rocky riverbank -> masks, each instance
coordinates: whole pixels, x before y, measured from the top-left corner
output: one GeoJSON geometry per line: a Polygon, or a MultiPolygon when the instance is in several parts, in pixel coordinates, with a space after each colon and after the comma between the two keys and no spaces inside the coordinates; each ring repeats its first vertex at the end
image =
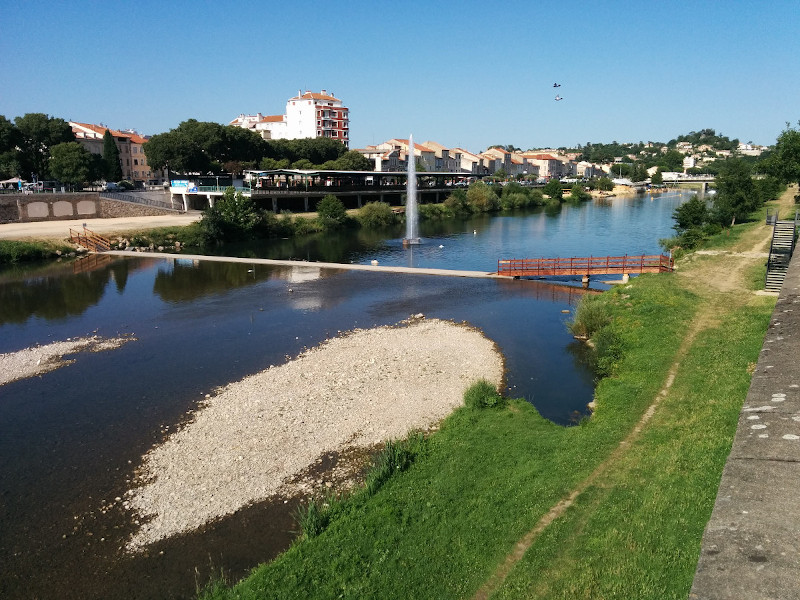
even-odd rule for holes
{"type": "Polygon", "coordinates": [[[118,348],[124,344],[136,338],[130,337],[103,338],[96,335],[86,337],[70,339],[41,346],[37,346],[10,353],[0,354],[0,385],[35,376],[57,369],[75,362],[74,358],[69,359],[64,357],[81,352],[99,352],[118,348]]]}
{"type": "Polygon", "coordinates": [[[418,316],[396,326],[354,331],[328,341],[281,366],[273,367],[220,389],[195,412],[193,420],[146,455],[140,468],[138,486],[129,491],[122,503],[141,526],[127,545],[132,551],[178,533],[197,529],[205,523],[277,494],[291,496],[308,492],[299,476],[326,453],[362,448],[405,436],[409,431],[430,429],[463,402],[463,392],[476,380],[485,379],[498,386],[503,382],[503,359],[495,344],[473,328],[439,320],[427,320],[418,316]]]}

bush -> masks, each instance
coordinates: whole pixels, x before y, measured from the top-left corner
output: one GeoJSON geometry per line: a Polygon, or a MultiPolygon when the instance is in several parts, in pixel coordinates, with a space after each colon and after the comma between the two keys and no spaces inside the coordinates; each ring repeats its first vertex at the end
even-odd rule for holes
{"type": "Polygon", "coordinates": [[[464,401],[466,406],[474,409],[491,408],[505,405],[505,399],[498,393],[496,388],[492,384],[485,380],[480,380],[467,389],[464,395],[464,401]]]}
{"type": "Polygon", "coordinates": [[[600,297],[585,295],[581,300],[575,312],[574,319],[566,324],[569,330],[573,335],[582,339],[589,339],[598,331],[610,323],[611,319],[607,308],[600,297]]]}
{"type": "Polygon", "coordinates": [[[510,210],[524,208],[529,205],[529,197],[523,192],[508,193],[504,193],[500,201],[502,210],[510,210]]]}
{"type": "Polygon", "coordinates": [[[592,199],[591,194],[585,191],[581,184],[575,183],[571,189],[571,193],[569,197],[571,200],[582,201],[587,201],[592,199]]]}
{"type": "Polygon", "coordinates": [[[421,220],[429,220],[449,218],[453,217],[455,213],[446,204],[423,204],[418,206],[418,214],[421,220]]]}
{"type": "Polygon", "coordinates": [[[362,207],[358,212],[357,219],[362,227],[377,228],[388,227],[397,223],[398,217],[392,210],[389,204],[382,202],[369,202],[362,207]]]}
{"type": "Polygon", "coordinates": [[[257,236],[263,221],[263,212],[258,209],[250,198],[246,197],[240,192],[236,192],[233,187],[228,187],[222,197],[216,201],[214,205],[204,210],[200,223],[205,243],[221,243],[251,239],[257,236]]]}
{"type": "Polygon", "coordinates": [[[316,209],[318,223],[325,229],[334,229],[342,227],[347,222],[347,213],[343,203],[334,195],[328,193],[319,203],[316,209]]]}
{"type": "Polygon", "coordinates": [[[467,193],[467,197],[470,207],[473,212],[489,212],[495,210],[499,207],[499,200],[495,191],[482,181],[478,181],[469,186],[467,193]]]}
{"type": "Polygon", "coordinates": [[[561,200],[563,197],[563,190],[560,182],[556,179],[551,179],[542,189],[543,193],[548,196],[553,200],[561,200]]]}
{"type": "Polygon", "coordinates": [[[444,204],[446,208],[454,214],[467,214],[471,212],[466,189],[456,189],[445,199],[444,204]]]}

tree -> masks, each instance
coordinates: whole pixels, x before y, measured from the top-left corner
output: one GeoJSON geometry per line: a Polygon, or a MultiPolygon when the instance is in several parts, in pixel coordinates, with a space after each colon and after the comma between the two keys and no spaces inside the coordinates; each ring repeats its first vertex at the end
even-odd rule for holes
{"type": "Polygon", "coordinates": [[[66,142],[53,146],[50,150],[51,155],[49,169],[52,175],[61,182],[73,185],[78,185],[90,180],[92,172],[92,162],[91,153],[78,142],[66,142]]]}
{"type": "Polygon", "coordinates": [[[20,153],[19,158],[21,174],[23,177],[36,176],[40,180],[46,179],[50,176],[49,169],[50,147],[65,142],[74,142],[75,138],[70,125],[62,119],[48,116],[42,113],[29,113],[21,117],[15,118],[15,125],[19,132],[19,143],[20,153]]]}
{"type": "Polygon", "coordinates": [[[13,176],[21,174],[18,147],[21,141],[20,133],[13,123],[4,116],[0,115],[0,178],[9,178],[13,176]]]}
{"type": "Polygon", "coordinates": [[[121,180],[123,176],[120,160],[120,154],[114,138],[108,129],[106,129],[103,138],[103,149],[102,156],[104,164],[104,171],[103,175],[106,181],[116,182],[121,180]]]}
{"type": "MultiPolygon", "coordinates": [[[[800,183],[800,130],[792,128],[788,122],[786,128],[777,139],[775,149],[768,158],[763,161],[765,171],[783,183],[800,183]]],[[[800,120],[797,125],[800,126],[800,120]]]]}
{"type": "Polygon", "coordinates": [[[335,160],[336,170],[355,171],[374,171],[374,163],[357,151],[352,150],[347,152],[335,160]]]}
{"type": "Polygon", "coordinates": [[[217,123],[205,122],[190,119],[181,123],[177,128],[165,133],[155,135],[143,146],[149,165],[156,169],[165,168],[168,164],[171,170],[184,173],[221,173],[224,169],[223,165],[227,163],[257,164],[267,153],[269,148],[264,140],[254,132],[233,126],[223,126],[217,123]]]}
{"type": "Polygon", "coordinates": [[[608,177],[599,177],[596,182],[596,189],[603,191],[612,191],[614,188],[614,184],[612,180],[608,177]]]}
{"type": "Polygon", "coordinates": [[[712,220],[721,225],[728,225],[745,218],[760,205],[761,201],[752,179],[750,164],[737,158],[726,160],[716,178],[717,193],[714,197],[713,203],[712,220]]]}
{"type": "Polygon", "coordinates": [[[340,227],[346,222],[347,218],[346,210],[342,202],[334,194],[327,194],[319,203],[316,210],[318,220],[323,227],[327,229],[334,229],[340,227]]]}
{"type": "Polygon", "coordinates": [[[676,223],[673,227],[679,234],[690,229],[701,226],[708,221],[709,213],[705,202],[695,195],[688,201],[678,206],[673,212],[673,217],[676,223]]]}
{"type": "Polygon", "coordinates": [[[467,193],[467,200],[472,210],[476,212],[488,212],[496,209],[501,205],[498,197],[494,190],[489,187],[484,181],[478,181],[469,186],[467,193]]]}
{"type": "Polygon", "coordinates": [[[552,179],[542,188],[543,193],[550,197],[551,199],[560,200],[563,198],[563,192],[562,187],[560,183],[557,179],[552,179]]]}
{"type": "Polygon", "coordinates": [[[663,182],[663,176],[661,171],[659,168],[651,177],[651,183],[657,185],[661,185],[663,182]]]}
{"type": "Polygon", "coordinates": [[[657,164],[663,171],[672,172],[682,171],[683,165],[683,160],[684,156],[679,151],[672,149],[662,155],[657,164]]]}

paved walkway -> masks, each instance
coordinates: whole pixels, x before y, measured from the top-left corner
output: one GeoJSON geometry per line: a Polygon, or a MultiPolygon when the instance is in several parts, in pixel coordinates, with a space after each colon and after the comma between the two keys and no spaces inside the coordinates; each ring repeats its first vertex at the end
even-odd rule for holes
{"type": "Polygon", "coordinates": [[[800,599],[800,367],[800,251],[794,256],[774,310],[748,394],[741,412],[736,436],[723,473],[714,509],[704,533],[700,557],[690,597],[699,600],[742,599],[751,600],[783,600],[800,599]]]}

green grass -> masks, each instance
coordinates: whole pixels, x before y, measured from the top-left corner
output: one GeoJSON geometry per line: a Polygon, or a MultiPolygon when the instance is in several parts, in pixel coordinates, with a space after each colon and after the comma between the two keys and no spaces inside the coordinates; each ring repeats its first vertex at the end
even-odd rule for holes
{"type": "Polygon", "coordinates": [[[20,241],[0,240],[0,265],[10,265],[22,262],[28,262],[48,259],[58,256],[67,254],[75,250],[65,244],[46,242],[32,242],[20,241]]]}
{"type": "Polygon", "coordinates": [[[526,554],[496,598],[553,598],[686,599],[692,583],[704,527],[711,514],[721,473],[730,449],[739,413],[750,382],[749,368],[757,359],[774,302],[766,299],[726,317],[725,325],[701,334],[682,363],[673,388],[648,427],[621,460],[616,461],[601,485],[593,486],[580,496],[564,517],[550,526],[526,554]]]}
{"type": "Polygon", "coordinates": [[[617,316],[617,327],[627,351],[614,378],[602,381],[597,392],[598,414],[575,428],[559,427],[540,417],[531,405],[516,399],[503,408],[461,408],[443,422],[440,431],[431,436],[408,469],[387,479],[374,495],[358,494],[337,508],[336,514],[316,536],[303,538],[271,563],[258,567],[249,578],[229,589],[219,586],[205,598],[460,598],[474,594],[518,541],[552,507],[593,471],[628,433],[662,386],[695,306],[694,297],[672,284],[672,276],[641,276],[633,286],[614,289],[603,297],[617,316]]]}

